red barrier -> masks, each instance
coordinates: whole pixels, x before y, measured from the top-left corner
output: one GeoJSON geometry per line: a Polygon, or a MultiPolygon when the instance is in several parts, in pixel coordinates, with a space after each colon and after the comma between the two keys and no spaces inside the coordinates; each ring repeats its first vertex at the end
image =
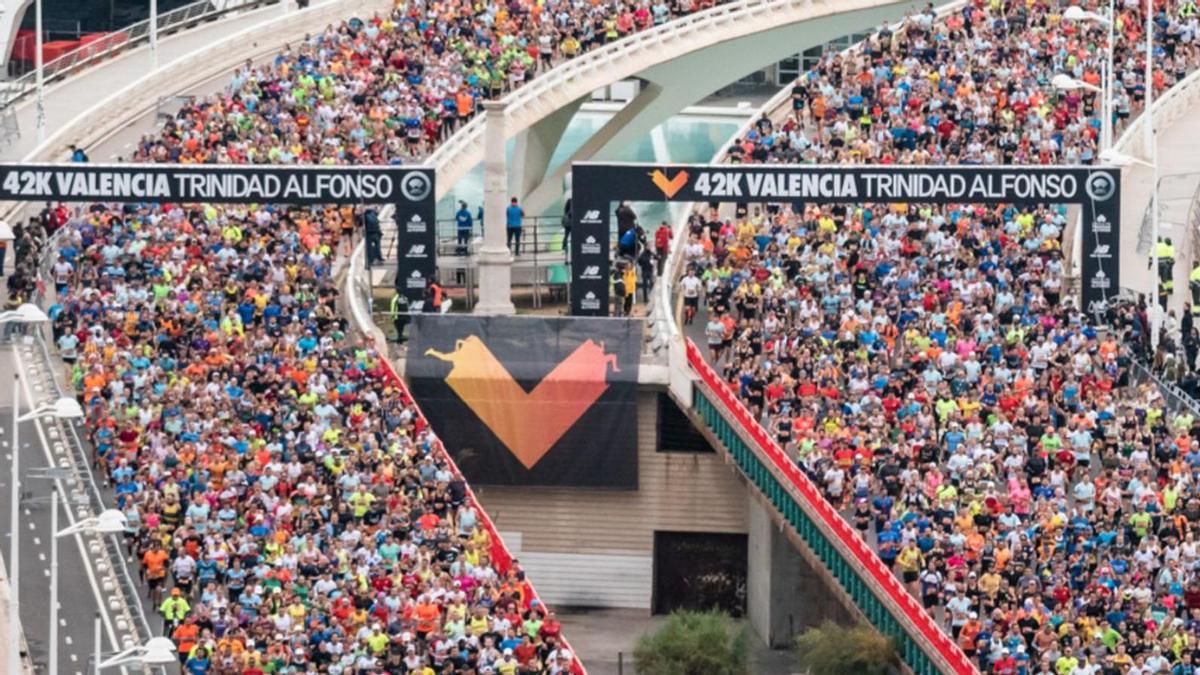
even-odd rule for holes
{"type": "MultiPolygon", "coordinates": [[[[492,563],[502,575],[512,567],[513,557],[505,545],[494,525],[469,485],[464,482],[468,503],[475,507],[492,542],[492,563]]],[[[430,426],[403,379],[398,376],[389,360],[384,357],[379,357],[384,364],[391,383],[399,389],[406,400],[410,402],[416,411],[418,428],[422,428],[430,426]]],[[[562,647],[571,650],[573,658],[571,669],[572,675],[588,675],[577,653],[570,646],[564,634],[562,638],[562,647]]],[[[462,476],[462,474],[441,441],[435,436],[436,446],[455,475],[462,476]]],[[[548,611],[548,607],[541,600],[530,581],[528,587],[535,600],[548,611]]]]}
{"type": "Polygon", "coordinates": [[[783,472],[805,500],[820,516],[822,520],[852,552],[856,561],[871,574],[893,602],[902,609],[911,623],[956,673],[978,673],[976,666],[947,634],[941,630],[921,605],[901,584],[861,536],[833,507],[808,477],[786,455],[776,442],[753,417],[740,399],[710,366],[694,343],[689,338],[686,344],[688,363],[735,417],[740,425],[779,470],[783,472]]]}
{"type": "Polygon", "coordinates": [[[43,63],[48,63],[78,48],[81,44],[79,40],[58,40],[56,41],[46,42],[42,44],[43,63]]]}

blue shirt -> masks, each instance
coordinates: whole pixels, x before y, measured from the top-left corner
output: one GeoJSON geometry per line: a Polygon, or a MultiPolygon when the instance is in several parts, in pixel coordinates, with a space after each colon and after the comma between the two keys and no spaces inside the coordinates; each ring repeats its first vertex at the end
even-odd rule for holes
{"type": "Polygon", "coordinates": [[[460,230],[471,230],[473,223],[472,217],[467,209],[463,208],[456,213],[457,228],[460,230]]]}
{"type": "Polygon", "coordinates": [[[519,205],[511,204],[506,208],[506,224],[508,228],[513,229],[521,227],[522,223],[523,211],[519,205]]]}

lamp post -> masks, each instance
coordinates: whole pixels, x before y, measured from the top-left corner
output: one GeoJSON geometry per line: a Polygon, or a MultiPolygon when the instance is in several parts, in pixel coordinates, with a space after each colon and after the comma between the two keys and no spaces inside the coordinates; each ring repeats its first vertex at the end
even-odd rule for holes
{"type": "Polygon", "coordinates": [[[165,666],[177,663],[176,648],[174,642],[168,637],[156,637],[150,639],[142,645],[133,647],[117,653],[104,660],[98,660],[96,664],[96,674],[105,668],[112,668],[124,666],[165,666]]]}
{"type": "Polygon", "coordinates": [[[1112,98],[1114,90],[1115,9],[1113,0],[1109,0],[1108,17],[1076,6],[1072,6],[1065,9],[1061,18],[1070,21],[1093,21],[1107,26],[1108,30],[1107,52],[1104,70],[1104,86],[1102,92],[1102,104],[1101,151],[1110,148],[1113,142],[1112,133],[1112,98]]]}
{"type": "Polygon", "coordinates": [[[83,519],[60,531],[58,527],[58,510],[59,506],[57,486],[51,492],[51,550],[50,623],[48,664],[50,673],[58,673],[58,538],[80,533],[112,534],[125,531],[127,524],[126,516],[120,510],[108,509],[95,516],[83,519]]]}
{"type": "Polygon", "coordinates": [[[157,70],[159,65],[158,52],[158,15],[157,0],[150,0],[149,32],[150,40],[150,48],[152,60],[152,69],[157,70]]]}
{"type": "Polygon", "coordinates": [[[35,56],[36,78],[36,124],[37,138],[40,143],[45,141],[45,116],[44,85],[43,24],[42,0],[35,0],[35,56]]]}

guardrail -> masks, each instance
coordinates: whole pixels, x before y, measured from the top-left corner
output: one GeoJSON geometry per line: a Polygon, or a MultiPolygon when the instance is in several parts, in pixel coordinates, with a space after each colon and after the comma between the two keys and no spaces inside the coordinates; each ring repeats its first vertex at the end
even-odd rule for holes
{"type": "Polygon", "coordinates": [[[767,433],[736,395],[706,362],[701,352],[691,340],[686,340],[687,361],[702,386],[693,387],[693,407],[729,450],[742,472],[759,488],[817,556],[868,620],[882,633],[896,638],[903,661],[917,674],[948,673],[962,674],[979,672],[975,665],[901,584],[866,542],[833,507],[810,480],[767,433]]]}
{"type": "MultiPolygon", "coordinates": [[[[62,78],[88,65],[105,59],[138,45],[149,42],[151,22],[147,19],[118,30],[43,64],[44,79],[47,84],[62,78]]],[[[223,3],[215,3],[211,0],[201,0],[158,15],[157,27],[158,37],[198,23],[209,21],[229,13],[271,4],[278,4],[279,0],[229,0],[223,3]]],[[[13,105],[36,91],[37,76],[36,69],[6,83],[4,89],[0,91],[0,109],[13,105]]]]}

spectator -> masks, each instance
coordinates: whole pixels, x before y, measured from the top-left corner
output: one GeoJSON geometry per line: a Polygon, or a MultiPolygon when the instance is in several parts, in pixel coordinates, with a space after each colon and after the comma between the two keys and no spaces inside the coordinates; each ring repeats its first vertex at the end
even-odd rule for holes
{"type": "Polygon", "coordinates": [[[362,211],[362,220],[366,244],[366,258],[368,267],[383,262],[382,247],[382,231],[377,210],[369,207],[362,211]]]}
{"type": "Polygon", "coordinates": [[[461,255],[469,254],[468,246],[472,236],[474,221],[465,201],[460,201],[458,210],[455,217],[457,238],[456,239],[456,251],[461,255]]]}
{"type": "Polygon", "coordinates": [[[670,243],[673,236],[673,231],[666,221],[663,221],[657,229],[655,233],[655,252],[656,270],[658,277],[663,274],[666,261],[669,255],[670,247],[670,243]]]}
{"type": "Polygon", "coordinates": [[[523,209],[519,205],[517,197],[513,196],[511,200],[510,204],[506,209],[506,245],[515,257],[520,255],[520,248],[524,213],[523,209]]]}

